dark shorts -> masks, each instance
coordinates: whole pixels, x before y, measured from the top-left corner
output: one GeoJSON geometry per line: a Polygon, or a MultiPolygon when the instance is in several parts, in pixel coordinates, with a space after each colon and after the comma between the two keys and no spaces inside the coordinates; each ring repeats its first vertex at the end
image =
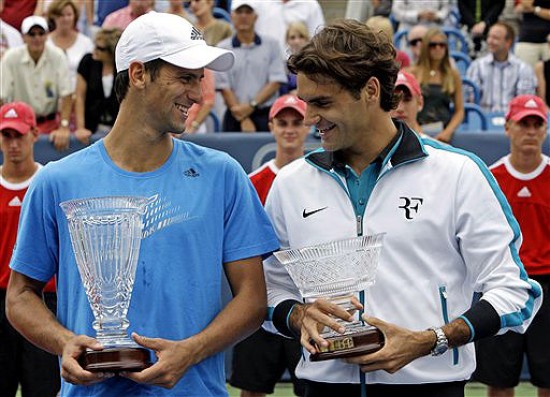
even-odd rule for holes
{"type": "MultiPolygon", "coordinates": [[[[36,347],[20,335],[9,323],[5,315],[5,290],[0,290],[0,396],[7,397],[15,396],[19,385],[21,385],[21,394],[26,397],[55,397],[60,389],[60,372],[57,357],[36,347]]],[[[46,304],[50,310],[55,313],[56,309],[56,298],[55,293],[45,293],[44,298],[46,304]]]]}
{"type": "MultiPolygon", "coordinates": [[[[456,382],[433,383],[427,384],[403,384],[399,385],[379,384],[370,384],[366,386],[366,393],[367,397],[440,397],[464,397],[465,380],[456,382]]],[[[357,397],[361,397],[361,386],[358,384],[336,384],[315,382],[306,380],[306,390],[305,397],[334,397],[338,396],[357,397]]]]}
{"type": "Polygon", "coordinates": [[[236,345],[233,350],[232,363],[232,371],[229,382],[232,386],[240,389],[259,393],[272,394],[276,385],[287,368],[289,372],[294,386],[294,393],[299,396],[304,396],[303,382],[295,377],[294,370],[301,357],[302,352],[300,343],[296,340],[285,338],[266,331],[261,327],[258,331],[236,345]]]}
{"type": "Polygon", "coordinates": [[[526,355],[530,374],[530,381],[534,386],[542,388],[550,388],[550,276],[545,277],[531,277],[541,284],[544,295],[542,305],[525,334],[520,334],[513,332],[507,332],[506,334],[484,339],[476,342],[476,353],[477,367],[473,376],[475,380],[491,386],[503,388],[512,388],[518,385],[522,367],[524,354],[526,355]]]}

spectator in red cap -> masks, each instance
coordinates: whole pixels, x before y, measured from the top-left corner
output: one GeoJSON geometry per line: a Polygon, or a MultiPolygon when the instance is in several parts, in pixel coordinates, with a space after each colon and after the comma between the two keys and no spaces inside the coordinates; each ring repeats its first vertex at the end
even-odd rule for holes
{"type": "MultiPolygon", "coordinates": [[[[232,374],[229,382],[232,386],[242,389],[240,397],[261,397],[274,392],[275,385],[279,381],[285,370],[289,371],[294,387],[294,394],[298,396],[304,396],[305,391],[303,382],[296,377],[294,372],[301,356],[301,346],[298,340],[283,337],[278,334],[271,321],[265,321],[263,327],[246,339],[236,345],[233,351],[232,374]]],[[[279,170],[291,162],[303,156],[304,152],[304,143],[310,130],[304,123],[304,119],[306,111],[306,103],[294,95],[283,95],[276,100],[270,109],[268,126],[276,141],[277,146],[275,158],[266,163],[249,175],[263,205],[264,204],[272,184],[279,170]]]]}
{"type": "Polygon", "coordinates": [[[531,383],[538,388],[538,397],[550,397],[550,345],[547,340],[550,333],[550,238],[550,164],[550,158],[542,154],[542,147],[547,135],[548,110],[541,98],[533,95],[521,95],[514,98],[510,103],[506,119],[505,131],[510,140],[510,154],[497,161],[490,168],[506,197],[521,228],[523,239],[519,255],[530,278],[539,281],[544,292],[542,305],[525,334],[511,332],[479,341],[477,347],[477,367],[474,377],[479,381],[488,385],[488,396],[514,396],[514,388],[518,386],[524,353],[527,357],[531,383]]]}
{"type": "MultiPolygon", "coordinates": [[[[5,299],[10,273],[9,264],[16,239],[19,217],[23,198],[32,179],[42,166],[34,160],[33,147],[37,139],[37,132],[35,114],[30,106],[22,102],[13,102],[0,107],[0,147],[3,157],[3,163],[0,167],[0,332],[2,336],[0,346],[0,395],[10,397],[15,396],[20,385],[22,389],[22,396],[56,396],[60,386],[58,361],[56,357],[34,346],[19,334],[10,324],[5,315],[5,299]]],[[[46,286],[43,293],[44,300],[49,309],[55,313],[56,307],[55,285],[52,279],[46,286]]]]}
{"type": "Polygon", "coordinates": [[[395,85],[395,91],[401,94],[401,98],[397,107],[397,108],[391,111],[391,116],[403,121],[412,129],[416,132],[423,135],[422,129],[417,120],[417,115],[422,109],[424,104],[423,97],[420,87],[414,75],[404,71],[400,71],[398,74],[395,85]]]}

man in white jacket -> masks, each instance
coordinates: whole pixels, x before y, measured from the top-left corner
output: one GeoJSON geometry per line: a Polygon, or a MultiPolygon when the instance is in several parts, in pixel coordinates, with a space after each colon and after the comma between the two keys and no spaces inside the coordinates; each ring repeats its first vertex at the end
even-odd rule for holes
{"type": "Polygon", "coordinates": [[[297,376],[306,380],[306,395],[312,397],[341,395],[358,396],[366,389],[369,397],[392,395],[435,397],[463,396],[465,383],[475,368],[475,353],[472,341],[509,331],[524,332],[540,306],[542,293],[539,283],[528,278],[518,255],[521,238],[519,227],[503,195],[485,165],[475,155],[418,136],[405,124],[389,117],[400,99],[393,92],[398,70],[394,62],[395,50],[387,38],[358,22],[350,20],[333,23],[322,30],[299,52],[289,59],[289,69],[297,73],[298,96],[308,104],[304,122],[317,127],[324,146],[282,169],[275,180],[265,205],[283,249],[299,248],[357,236],[386,233],[375,284],[358,297],[366,297],[357,308],[366,310],[363,319],[384,333],[385,346],[377,352],[353,358],[311,362],[308,355],[328,343],[319,334],[325,325],[339,332],[344,331],[332,316],[350,321],[349,312],[322,298],[307,305],[285,269],[273,256],[264,261],[272,323],[282,335],[299,337],[306,353],[296,370],[297,376]],[[483,297],[472,306],[473,293],[482,293],[483,297]]]}

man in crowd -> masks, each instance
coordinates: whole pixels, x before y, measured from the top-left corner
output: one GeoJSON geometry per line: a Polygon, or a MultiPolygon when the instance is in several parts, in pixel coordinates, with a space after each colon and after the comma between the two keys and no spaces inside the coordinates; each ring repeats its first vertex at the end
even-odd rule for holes
{"type": "Polygon", "coordinates": [[[21,31],[26,45],[11,49],[5,53],[0,62],[0,102],[22,101],[30,105],[34,110],[37,116],[37,128],[40,133],[49,134],[50,139],[58,150],[66,150],[69,145],[69,120],[71,111],[73,91],[69,74],[67,58],[63,51],[55,46],[46,45],[48,30],[48,22],[41,16],[30,16],[23,20],[21,31]]]}
{"type": "Polygon", "coordinates": [[[477,343],[477,368],[473,378],[488,385],[488,397],[513,397],[515,388],[519,382],[524,355],[527,357],[531,383],[538,388],[538,397],[550,397],[550,345],[547,340],[550,332],[550,158],[542,154],[542,147],[547,136],[548,118],[548,110],[541,98],[531,95],[521,95],[511,101],[506,118],[505,131],[510,140],[510,153],[491,166],[491,170],[504,193],[521,227],[523,240],[519,254],[528,275],[541,284],[544,294],[542,306],[524,335],[511,332],[495,337],[482,340],[477,343]]]}
{"type": "Polygon", "coordinates": [[[223,131],[232,132],[263,132],[268,131],[268,115],[270,107],[276,99],[281,84],[288,82],[283,61],[280,57],[279,48],[275,39],[267,36],[260,36],[255,33],[255,25],[257,18],[255,8],[258,4],[254,1],[236,0],[231,3],[231,18],[236,33],[233,37],[220,42],[218,46],[235,52],[236,60],[233,69],[216,75],[216,88],[221,91],[227,109],[223,119],[223,131]]]}
{"type": "MultiPolygon", "coordinates": [[[[263,327],[234,347],[231,379],[230,384],[241,389],[241,397],[263,397],[267,394],[272,394],[276,385],[286,368],[289,372],[294,386],[294,393],[299,396],[304,396],[303,383],[294,375],[295,368],[301,356],[301,346],[297,340],[278,335],[270,322],[265,322],[263,327]]],[[[265,204],[266,197],[277,174],[280,169],[295,160],[303,156],[304,152],[304,143],[310,130],[304,123],[306,104],[294,95],[285,95],[278,98],[270,109],[269,118],[269,128],[275,139],[277,146],[275,158],[266,163],[249,175],[262,203],[265,204]]]]}
{"type": "Polygon", "coordinates": [[[510,101],[516,96],[526,94],[535,94],[537,84],[534,70],[527,64],[510,52],[515,39],[515,33],[512,27],[505,22],[496,22],[489,30],[487,41],[489,54],[475,60],[469,67],[467,71],[467,77],[479,86],[481,91],[481,105],[484,110],[491,112],[505,112],[510,101]]]}
{"type": "Polygon", "coordinates": [[[202,99],[200,85],[204,66],[218,71],[231,68],[234,58],[231,52],[207,45],[198,31],[183,18],[172,14],[151,12],[136,19],[124,31],[116,47],[116,94],[121,106],[115,124],[107,137],[93,145],[44,168],[30,186],[22,210],[17,245],[10,264],[12,272],[7,294],[7,316],[15,328],[36,345],[61,357],[62,395],[66,397],[87,395],[116,396],[196,396],[227,395],[222,351],[254,331],[260,326],[267,310],[261,257],[279,246],[257,195],[239,164],[225,154],[172,138],[172,133],[184,130],[188,109],[202,99]],[[75,261],[67,221],[58,204],[67,200],[127,195],[148,197],[147,218],[140,249],[133,292],[128,312],[134,342],[154,352],[151,366],[139,372],[123,372],[114,378],[110,373],[85,371],[76,360],[88,349],[100,350],[104,347],[94,338],[93,317],[75,261]],[[57,273],[58,301],[58,319],[45,309],[39,296],[45,281],[57,273]],[[233,299],[222,308],[221,285],[224,271],[233,293],[233,299]]]}
{"type": "MultiPolygon", "coordinates": [[[[53,397],[57,395],[60,386],[59,377],[59,368],[57,357],[36,347],[20,335],[9,323],[5,315],[5,299],[10,273],[9,264],[16,239],[18,224],[23,198],[31,181],[42,165],[35,162],[33,148],[38,136],[35,114],[30,106],[22,102],[14,102],[3,105],[0,109],[0,147],[3,157],[3,163],[0,167],[0,336],[0,388],[2,396],[15,397],[19,386],[21,387],[22,397],[53,397]]],[[[44,289],[43,295],[46,306],[55,314],[56,308],[55,283],[52,279],[44,289]]]]}
{"type": "Polygon", "coordinates": [[[386,233],[374,285],[357,295],[356,309],[364,309],[363,320],[381,331],[385,338],[385,345],[377,352],[343,360],[309,361],[309,355],[330,344],[319,333],[326,326],[339,333],[346,331],[333,317],[349,322],[354,318],[348,311],[324,298],[305,304],[303,298],[284,267],[272,255],[264,263],[273,323],[279,332],[290,337],[298,336],[306,352],[296,369],[297,376],[306,381],[306,396],[358,396],[365,391],[369,397],[396,396],[452,397],[464,395],[464,386],[476,366],[473,341],[507,331],[524,332],[539,308],[543,297],[540,285],[527,277],[517,253],[521,239],[520,230],[501,192],[483,163],[474,156],[435,141],[421,139],[405,123],[391,120],[390,113],[397,105],[394,89],[398,71],[394,61],[395,49],[386,36],[371,30],[358,21],[344,20],[327,26],[289,60],[289,69],[297,74],[298,96],[308,104],[305,123],[317,127],[324,148],[297,160],[280,171],[267,198],[266,207],[283,249],[294,249],[350,238],[386,233]],[[481,300],[472,306],[473,292],[483,292],[481,300]]]}

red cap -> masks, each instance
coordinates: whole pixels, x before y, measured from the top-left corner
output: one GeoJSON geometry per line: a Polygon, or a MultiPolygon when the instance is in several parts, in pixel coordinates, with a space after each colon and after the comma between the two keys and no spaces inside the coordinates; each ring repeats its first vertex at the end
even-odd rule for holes
{"type": "Polygon", "coordinates": [[[399,71],[395,84],[395,88],[400,86],[404,86],[410,91],[413,96],[423,96],[419,85],[414,75],[404,71],[399,71]]]}
{"type": "Polygon", "coordinates": [[[302,117],[305,117],[306,109],[307,106],[305,102],[298,98],[297,96],[288,94],[280,97],[275,101],[270,110],[269,115],[269,120],[272,120],[279,113],[284,109],[289,108],[296,110],[302,117]]]}
{"type": "Polygon", "coordinates": [[[509,109],[506,115],[506,120],[519,121],[525,117],[533,115],[542,118],[546,123],[548,118],[547,114],[548,110],[542,99],[540,97],[533,95],[520,95],[511,100],[509,105],[509,109]]]}
{"type": "Polygon", "coordinates": [[[24,135],[28,133],[33,128],[37,128],[36,119],[34,111],[29,105],[23,102],[13,102],[3,105],[0,109],[0,131],[6,129],[12,129],[24,135]]]}

